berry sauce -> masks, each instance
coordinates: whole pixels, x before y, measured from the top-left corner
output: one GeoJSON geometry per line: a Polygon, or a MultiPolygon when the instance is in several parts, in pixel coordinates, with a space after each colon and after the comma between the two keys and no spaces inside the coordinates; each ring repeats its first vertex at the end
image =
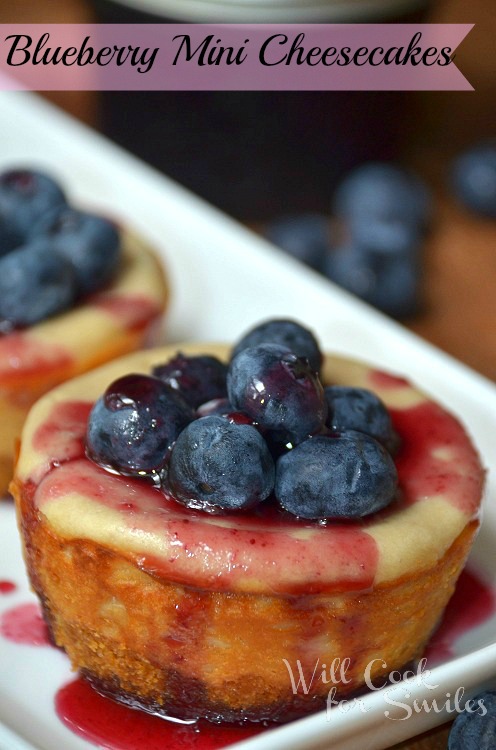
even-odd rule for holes
{"type": "MultiPolygon", "coordinates": [[[[264,731],[265,727],[251,726],[243,727],[223,726],[202,722],[196,725],[183,725],[138,711],[101,696],[80,677],[59,688],[55,698],[55,708],[60,720],[75,734],[108,750],[134,750],[138,747],[145,747],[149,750],[162,750],[166,747],[170,750],[216,750],[264,731]]],[[[430,667],[452,657],[457,639],[496,614],[496,593],[474,571],[466,570],[461,575],[454,594],[446,610],[442,621],[425,653],[430,667]]],[[[50,646],[47,629],[37,604],[27,603],[5,611],[0,619],[0,634],[14,643],[35,646],[50,646]]]]}
{"type": "Polygon", "coordinates": [[[17,589],[17,585],[13,582],[8,580],[0,580],[0,595],[5,595],[9,594],[13,592],[17,589]]]}
{"type": "Polygon", "coordinates": [[[154,302],[143,296],[136,295],[109,293],[102,293],[95,295],[88,300],[92,305],[108,314],[117,320],[119,324],[128,330],[140,329],[149,324],[150,320],[159,315],[161,311],[161,307],[154,302]]]}
{"type": "Polygon", "coordinates": [[[475,573],[469,569],[465,569],[460,576],[453,596],[448,604],[439,627],[433,635],[425,653],[430,667],[454,657],[454,645],[459,638],[472,629],[482,624],[496,613],[496,591],[492,589],[475,573]]]}
{"type": "Polygon", "coordinates": [[[74,733],[108,750],[134,750],[141,748],[152,750],[216,750],[263,732],[263,727],[234,727],[203,723],[191,725],[178,724],[122,705],[100,695],[81,678],[70,682],[59,690],[55,699],[56,712],[62,722],[74,733]]]}
{"type": "Polygon", "coordinates": [[[28,334],[21,332],[13,332],[6,335],[0,335],[0,383],[4,386],[18,386],[25,381],[36,383],[41,377],[63,370],[71,365],[72,361],[70,356],[62,346],[37,341],[28,334]]]}
{"type": "Polygon", "coordinates": [[[29,603],[22,604],[4,612],[0,618],[0,634],[8,640],[18,644],[37,646],[44,646],[51,645],[47,626],[43,618],[38,603],[29,603]]]}
{"type": "Polygon", "coordinates": [[[478,510],[482,490],[483,478],[477,453],[465,437],[464,431],[457,419],[433,402],[424,402],[406,409],[390,409],[394,426],[401,438],[401,447],[395,459],[398,472],[399,485],[402,489],[404,502],[409,505],[433,495],[443,495],[448,498],[450,503],[469,517],[474,517],[478,510]]]}

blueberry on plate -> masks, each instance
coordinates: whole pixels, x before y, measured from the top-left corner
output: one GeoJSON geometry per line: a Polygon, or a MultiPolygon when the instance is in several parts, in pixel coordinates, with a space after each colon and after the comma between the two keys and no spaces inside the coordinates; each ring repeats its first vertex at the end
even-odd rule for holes
{"type": "Polygon", "coordinates": [[[66,203],[65,195],[56,181],[44,173],[27,169],[13,169],[0,174],[0,220],[8,222],[12,230],[24,239],[28,237],[33,227],[43,215],[55,208],[66,203]]]}
{"type": "Polygon", "coordinates": [[[51,247],[40,241],[38,242],[18,248],[0,258],[0,320],[12,327],[22,327],[32,325],[64,310],[72,304],[75,298],[76,291],[73,267],[62,256],[52,252],[51,247]]]}
{"type": "Polygon", "coordinates": [[[493,750],[496,746],[496,691],[486,691],[478,695],[469,702],[466,710],[457,715],[450,732],[448,743],[448,750],[493,750]]]}
{"type": "Polygon", "coordinates": [[[425,226],[428,220],[430,197],[427,189],[422,181],[399,166],[391,163],[381,162],[372,162],[361,165],[346,176],[334,195],[333,208],[335,215],[344,219],[363,217],[367,220],[395,221],[399,220],[420,228],[425,226]]]}
{"type": "Polygon", "coordinates": [[[275,344],[261,344],[241,351],[231,361],[227,378],[228,397],[235,409],[245,413],[264,430],[273,431],[282,436],[286,442],[296,444],[322,429],[327,415],[327,406],[322,385],[307,361],[298,357],[286,347],[275,344]]]}
{"type": "Polygon", "coordinates": [[[305,441],[279,458],[276,465],[275,496],[283,508],[296,516],[309,519],[342,518],[359,518],[382,509],[394,499],[398,481],[396,467],[390,455],[383,446],[370,436],[360,432],[348,431],[332,437],[316,436],[305,441]]]}
{"type": "Polygon", "coordinates": [[[82,211],[66,206],[61,206],[45,215],[33,228],[36,237],[41,237],[49,241],[54,251],[63,255],[74,266],[79,292],[81,294],[87,294],[102,288],[113,276],[118,268],[121,257],[121,245],[119,232],[114,224],[104,217],[82,211]]]}
{"type": "Polygon", "coordinates": [[[283,216],[267,225],[265,232],[267,239],[284,250],[289,255],[317,270],[321,269],[323,259],[330,245],[330,237],[329,218],[323,215],[314,213],[283,216]]]}
{"type": "Polygon", "coordinates": [[[209,416],[192,421],[180,434],[171,453],[168,477],[170,488],[176,499],[189,507],[202,510],[239,510],[251,507],[265,500],[274,488],[274,464],[264,439],[253,426],[235,424],[221,417],[209,416]]]}
{"type": "Polygon", "coordinates": [[[344,289],[354,294],[383,312],[396,318],[404,318],[413,314],[419,309],[419,295],[420,283],[418,262],[405,254],[394,255],[372,252],[356,244],[352,243],[338,248],[327,257],[325,272],[329,278],[344,289]]]}
{"type": "Polygon", "coordinates": [[[2,256],[23,244],[23,238],[21,234],[15,230],[8,220],[3,220],[0,214],[0,256],[2,256]]]}
{"type": "Polygon", "coordinates": [[[108,387],[105,393],[95,404],[90,414],[87,431],[86,444],[89,457],[101,466],[129,475],[138,474],[153,475],[161,471],[169,457],[171,449],[179,434],[194,419],[194,412],[181,396],[157,378],[138,374],[130,374],[115,381],[108,387]]]}
{"type": "Polygon", "coordinates": [[[409,259],[418,260],[422,244],[422,234],[417,225],[398,219],[392,219],[372,218],[359,215],[351,218],[347,225],[349,240],[356,246],[361,248],[364,254],[377,256],[385,259],[398,257],[409,259]]]}
{"type": "Polygon", "coordinates": [[[206,355],[192,356],[187,356],[179,352],[176,356],[166,363],[154,367],[152,374],[159,378],[181,394],[186,401],[194,408],[211,400],[225,397],[227,392],[226,387],[227,365],[215,357],[206,355]]]}
{"type": "Polygon", "coordinates": [[[496,141],[477,145],[458,156],[453,163],[451,181],[454,191],[460,202],[475,212],[491,217],[496,219],[496,141]]]}
{"type": "Polygon", "coordinates": [[[329,386],[324,389],[329,411],[327,420],[327,424],[333,431],[338,432],[352,430],[366,433],[380,442],[390,451],[397,442],[397,436],[394,430],[388,409],[379,397],[368,389],[342,386],[329,386]]]}
{"type": "Polygon", "coordinates": [[[307,359],[315,372],[319,372],[322,362],[322,355],[317,340],[311,331],[295,321],[287,319],[271,319],[258,325],[245,334],[235,346],[232,352],[232,359],[244,349],[262,344],[276,344],[286,347],[299,357],[307,359]]]}

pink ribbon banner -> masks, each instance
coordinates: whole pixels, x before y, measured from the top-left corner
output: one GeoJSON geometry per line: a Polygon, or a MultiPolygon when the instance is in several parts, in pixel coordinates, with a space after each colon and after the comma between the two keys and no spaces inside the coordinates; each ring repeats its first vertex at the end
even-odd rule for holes
{"type": "Polygon", "coordinates": [[[474,26],[470,24],[328,24],[229,25],[163,24],[123,25],[1,24],[0,29],[0,90],[153,90],[157,91],[258,90],[474,90],[455,64],[455,50],[474,26]]]}

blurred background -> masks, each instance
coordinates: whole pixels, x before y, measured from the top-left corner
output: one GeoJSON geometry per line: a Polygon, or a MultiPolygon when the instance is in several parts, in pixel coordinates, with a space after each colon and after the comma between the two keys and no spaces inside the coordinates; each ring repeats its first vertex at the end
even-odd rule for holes
{"type": "MultiPolygon", "coordinates": [[[[422,232],[415,249],[415,300],[401,309],[382,307],[415,331],[489,377],[496,379],[496,220],[469,209],[452,192],[449,175],[453,159],[471,145],[496,137],[496,58],[493,47],[496,36],[496,10],[493,0],[366,0],[359,2],[330,0],[328,4],[301,3],[303,11],[294,10],[298,3],[288,3],[292,16],[263,17],[259,20],[318,21],[410,21],[474,23],[475,27],[457,51],[456,62],[476,91],[472,92],[221,92],[175,93],[61,92],[45,94],[51,101],[98,130],[235,217],[269,236],[275,220],[312,215],[324,220],[330,262],[319,270],[336,279],[332,266],[334,246],[348,243],[347,229],[332,218],[332,202],[337,186],[361,163],[378,160],[396,163],[420,177],[431,191],[429,230],[422,232]]],[[[240,16],[242,1],[193,0],[128,0],[123,4],[108,0],[23,0],[22,4],[0,5],[0,22],[131,22],[165,20],[227,21],[254,20],[254,15],[240,16]]],[[[277,4],[263,1],[254,6],[268,8],[277,4]]]]}

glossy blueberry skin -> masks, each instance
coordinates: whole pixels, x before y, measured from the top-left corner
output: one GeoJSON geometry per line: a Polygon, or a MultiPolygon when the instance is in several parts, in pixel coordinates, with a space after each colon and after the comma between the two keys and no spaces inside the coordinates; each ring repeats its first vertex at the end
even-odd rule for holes
{"type": "Polygon", "coordinates": [[[317,340],[311,331],[295,321],[287,319],[271,319],[256,326],[243,336],[233,349],[232,358],[244,349],[262,344],[276,344],[286,347],[299,357],[308,359],[310,365],[315,372],[319,372],[322,364],[322,355],[317,340]]]}
{"type": "Polygon", "coordinates": [[[266,228],[265,233],[268,240],[280,247],[291,256],[317,270],[321,269],[324,257],[330,245],[330,236],[329,221],[327,217],[320,214],[302,214],[285,216],[271,222],[266,228]]]}
{"type": "Polygon", "coordinates": [[[397,442],[397,436],[394,430],[389,412],[387,408],[378,396],[371,391],[363,388],[340,386],[329,386],[324,389],[329,411],[326,425],[336,432],[351,430],[366,433],[380,442],[390,451],[397,442]]]}
{"type": "Polygon", "coordinates": [[[275,469],[272,458],[263,438],[255,428],[247,424],[238,425],[218,416],[209,416],[192,421],[179,436],[171,454],[168,477],[170,488],[175,498],[189,507],[204,510],[242,510],[264,501],[273,490],[275,469]]]}
{"type": "Polygon", "coordinates": [[[370,436],[360,432],[348,431],[333,437],[316,436],[305,441],[279,458],[276,464],[275,494],[281,506],[292,514],[306,519],[343,518],[359,518],[384,508],[394,499],[397,487],[397,474],[394,462],[384,447],[370,436]]]}
{"type": "Polygon", "coordinates": [[[115,381],[108,387],[105,393],[95,404],[89,417],[86,440],[88,456],[100,465],[128,475],[144,473],[150,475],[160,472],[169,458],[171,449],[179,434],[194,418],[194,411],[179,395],[157,378],[138,374],[130,374],[115,381]]]}
{"type": "Polygon", "coordinates": [[[333,209],[336,216],[347,219],[361,216],[369,220],[378,219],[384,221],[397,220],[405,222],[413,226],[422,227],[426,225],[430,212],[430,199],[429,192],[421,180],[395,164],[378,162],[371,162],[362,165],[348,174],[336,191],[333,203],[333,209]]]}
{"type": "Polygon", "coordinates": [[[242,350],[231,362],[227,379],[228,398],[236,410],[243,412],[260,425],[263,430],[276,433],[280,441],[296,444],[322,429],[327,415],[327,406],[322,385],[306,360],[299,358],[285,347],[274,344],[262,344],[242,350]]]}
{"type": "Polygon", "coordinates": [[[0,219],[8,222],[13,231],[24,239],[28,238],[35,224],[48,212],[66,203],[65,195],[57,182],[44,173],[27,169],[16,169],[0,173],[0,219]]]}
{"type": "Polygon", "coordinates": [[[258,425],[247,415],[242,412],[236,411],[227,398],[222,398],[218,399],[214,399],[199,406],[196,413],[198,417],[211,416],[218,416],[227,419],[232,422],[238,424],[249,424],[258,428],[258,425]]]}
{"type": "Polygon", "coordinates": [[[43,237],[50,241],[53,250],[63,255],[73,264],[80,294],[87,294],[102,288],[116,274],[121,258],[121,245],[119,232],[113,223],[103,217],[77,210],[67,206],[62,206],[47,214],[36,224],[33,230],[36,237],[43,237]]]}
{"type": "Polygon", "coordinates": [[[181,394],[186,401],[195,409],[202,404],[211,400],[225,397],[227,393],[226,382],[228,366],[215,357],[206,355],[194,356],[186,356],[180,352],[167,363],[154,367],[152,374],[159,378],[181,394]]]}
{"type": "Polygon", "coordinates": [[[460,202],[475,212],[489,217],[496,218],[496,142],[484,144],[480,144],[466,151],[455,160],[452,166],[451,181],[454,191],[460,202]]]}
{"type": "Polygon", "coordinates": [[[479,694],[469,702],[471,711],[466,710],[456,717],[450,732],[448,742],[448,750],[493,750],[496,746],[496,691],[487,691],[479,694]]]}
{"type": "Polygon", "coordinates": [[[354,294],[383,312],[395,318],[405,318],[416,313],[420,305],[420,275],[417,260],[404,254],[398,256],[372,253],[357,245],[352,244],[338,248],[328,256],[325,269],[326,275],[333,281],[344,289],[354,294]]]}
{"type": "Polygon", "coordinates": [[[50,246],[41,241],[14,250],[0,258],[0,321],[6,322],[8,327],[22,327],[32,325],[66,309],[74,302],[76,291],[73,268],[64,258],[53,252],[50,246]]]}

